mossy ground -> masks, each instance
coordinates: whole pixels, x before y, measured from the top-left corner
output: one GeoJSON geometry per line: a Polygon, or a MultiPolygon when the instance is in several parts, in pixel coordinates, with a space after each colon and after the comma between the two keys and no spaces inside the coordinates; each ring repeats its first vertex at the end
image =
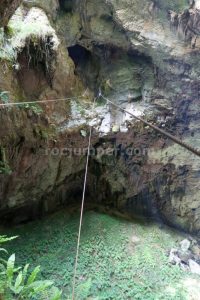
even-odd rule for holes
{"type": "MultiPolygon", "coordinates": [[[[129,299],[140,300],[171,299],[199,299],[195,292],[196,285],[192,291],[194,297],[191,298],[191,283],[189,291],[187,285],[188,282],[196,283],[198,279],[188,273],[183,272],[179,267],[168,264],[168,254],[171,248],[175,246],[184,238],[181,234],[166,228],[159,228],[158,224],[150,223],[141,223],[131,222],[106,215],[93,212],[85,212],[81,240],[80,254],[78,268],[78,275],[76,297],[77,300],[86,299],[93,299],[97,300],[110,299],[116,300],[129,299]],[[136,240],[139,239],[135,244],[132,240],[136,240]]],[[[18,239],[11,242],[7,245],[9,252],[17,254],[17,261],[20,265],[30,263],[32,266],[41,265],[42,273],[42,277],[54,280],[57,286],[64,290],[64,300],[71,294],[71,285],[73,274],[79,219],[79,214],[75,213],[70,216],[66,211],[62,211],[40,221],[19,226],[11,230],[4,230],[4,234],[13,235],[19,235],[18,239]]]]}

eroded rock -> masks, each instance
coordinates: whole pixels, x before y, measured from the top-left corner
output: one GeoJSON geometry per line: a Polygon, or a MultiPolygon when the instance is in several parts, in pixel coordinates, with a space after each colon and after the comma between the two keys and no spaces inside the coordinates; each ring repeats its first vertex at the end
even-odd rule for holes
{"type": "Polygon", "coordinates": [[[200,265],[193,260],[190,259],[189,262],[190,271],[194,274],[200,275],[200,265]]]}
{"type": "Polygon", "coordinates": [[[184,240],[180,243],[181,249],[183,252],[187,252],[189,249],[191,244],[189,240],[186,239],[184,240]]]}
{"type": "Polygon", "coordinates": [[[3,0],[1,1],[0,12],[0,27],[6,26],[10,18],[14,13],[15,11],[19,6],[22,2],[22,0],[3,0]]]}
{"type": "MultiPolygon", "coordinates": [[[[121,0],[70,2],[71,7],[59,6],[58,0],[30,2],[20,9],[12,19],[10,24],[15,30],[15,35],[5,41],[7,46],[10,42],[14,53],[23,53],[22,57],[15,55],[11,60],[11,68],[5,57],[1,65],[0,90],[9,91],[10,101],[33,99],[74,98],[67,102],[42,104],[42,112],[29,108],[1,111],[1,121],[5,125],[1,133],[1,146],[5,151],[4,167],[9,165],[13,173],[1,175],[1,191],[0,208],[6,216],[9,211],[29,206],[31,210],[52,211],[61,205],[68,205],[80,198],[86,156],[65,155],[75,150],[87,147],[87,139],[79,133],[87,130],[88,125],[94,125],[92,145],[96,151],[102,148],[112,149],[115,154],[111,156],[102,152],[92,158],[88,178],[88,198],[94,202],[117,210],[132,217],[136,215],[150,216],[195,233],[200,229],[199,180],[199,162],[194,156],[129,116],[121,112],[99,99],[95,111],[91,114],[93,97],[98,95],[100,88],[104,95],[136,116],[140,116],[182,138],[195,147],[199,147],[199,111],[197,97],[199,93],[199,47],[197,41],[194,50],[181,40],[171,29],[168,19],[168,10],[174,11],[173,22],[181,15],[182,25],[184,8],[189,11],[189,20],[184,24],[190,24],[198,31],[198,23],[197,12],[193,13],[187,1],[133,1],[121,0]],[[33,45],[42,39],[48,50],[55,50],[56,58],[51,66],[53,73],[50,84],[46,77],[45,59],[38,60],[42,70],[38,73],[37,63],[29,65],[29,49],[27,41],[31,36],[33,45]],[[113,125],[117,125],[117,130],[112,132],[113,125]],[[44,158],[41,154],[42,151],[48,154],[44,158]],[[20,23],[19,27],[15,26],[15,20],[20,23]],[[40,23],[44,25],[40,31],[40,23]]],[[[30,47],[41,57],[45,53],[44,47],[30,47]]],[[[185,11],[184,18],[188,16],[185,11]]]]}

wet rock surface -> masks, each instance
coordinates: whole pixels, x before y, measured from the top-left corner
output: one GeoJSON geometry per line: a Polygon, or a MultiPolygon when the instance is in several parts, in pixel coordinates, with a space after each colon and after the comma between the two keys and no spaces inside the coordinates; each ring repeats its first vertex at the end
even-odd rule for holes
{"type": "MultiPolygon", "coordinates": [[[[22,38],[15,61],[1,60],[0,91],[9,91],[9,101],[48,100],[56,98],[73,98],[69,101],[6,109],[0,109],[1,122],[6,125],[1,129],[0,162],[0,205],[1,215],[18,222],[30,219],[49,211],[53,211],[60,206],[78,203],[81,194],[85,164],[85,155],[78,150],[87,148],[89,125],[93,125],[92,145],[95,154],[91,156],[87,190],[88,202],[115,210],[133,217],[137,215],[152,217],[192,232],[198,232],[200,228],[199,175],[199,159],[141,123],[135,121],[126,114],[109,105],[101,98],[97,99],[95,110],[91,111],[93,99],[100,91],[116,104],[172,133],[195,147],[199,147],[199,80],[200,72],[198,55],[199,51],[198,37],[195,42],[195,49],[191,44],[191,35],[184,41],[175,31],[169,19],[169,11],[173,11],[181,20],[184,9],[188,10],[194,18],[192,8],[198,16],[198,6],[191,8],[187,1],[119,1],[54,1],[45,1],[25,2],[17,12],[23,25],[28,21],[27,17],[33,8],[40,11],[46,31],[39,34],[36,29],[29,26],[31,36],[34,42],[30,52],[31,39],[27,39],[27,32],[17,30],[11,40],[6,41],[6,45],[13,47],[12,41],[18,42],[22,38]],[[44,49],[51,50],[53,46],[48,39],[49,35],[58,41],[51,64],[42,56],[44,49]]],[[[198,30],[198,20],[192,21],[192,26],[198,30]]],[[[14,29],[17,25],[12,20],[9,26],[14,29]]]]}

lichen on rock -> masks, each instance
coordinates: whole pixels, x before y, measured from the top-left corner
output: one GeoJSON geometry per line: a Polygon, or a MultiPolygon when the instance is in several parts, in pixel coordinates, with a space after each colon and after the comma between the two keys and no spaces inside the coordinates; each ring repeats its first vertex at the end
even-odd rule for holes
{"type": "Polygon", "coordinates": [[[11,62],[16,63],[17,61],[18,54],[22,52],[25,47],[31,42],[35,45],[39,45],[43,43],[46,50],[46,54],[50,50],[56,53],[58,49],[60,42],[45,13],[42,9],[36,8],[32,8],[27,12],[21,5],[16,11],[8,23],[6,31],[8,32],[8,36],[2,29],[1,38],[1,52],[0,58],[3,59],[13,61],[11,62]]]}
{"type": "Polygon", "coordinates": [[[24,9],[20,7],[13,16],[10,21],[8,25],[12,33],[12,38],[11,36],[10,42],[12,46],[17,52],[22,50],[26,44],[26,40],[29,39],[36,43],[37,43],[37,40],[47,40],[47,38],[50,38],[50,42],[51,44],[52,50],[57,51],[59,44],[60,43],[55,31],[52,27],[45,13],[42,9],[32,7],[27,14],[24,9]]]}

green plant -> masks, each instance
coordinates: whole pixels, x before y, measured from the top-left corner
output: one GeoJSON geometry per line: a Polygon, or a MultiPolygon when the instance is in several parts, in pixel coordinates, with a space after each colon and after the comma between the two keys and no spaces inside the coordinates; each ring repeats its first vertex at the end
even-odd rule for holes
{"type": "Polygon", "coordinates": [[[32,103],[34,104],[29,104],[25,103],[25,104],[22,103],[18,106],[22,109],[31,110],[36,114],[40,114],[44,111],[43,110],[39,105],[32,103]]]}
{"type": "MultiPolygon", "coordinates": [[[[129,222],[124,220],[93,212],[85,212],[81,238],[80,253],[78,264],[75,294],[75,299],[82,300],[92,299],[105,300],[119,300],[123,299],[146,300],[162,299],[165,300],[186,300],[188,291],[185,292],[184,282],[187,277],[194,278],[194,276],[183,271],[177,266],[172,265],[168,263],[168,258],[170,249],[175,247],[183,238],[180,233],[174,232],[166,228],[159,228],[157,224],[129,222]],[[139,237],[139,241],[135,243],[131,241],[133,236],[139,237]]],[[[41,220],[14,228],[6,234],[20,234],[20,238],[10,242],[9,247],[10,251],[19,253],[18,258],[21,265],[25,264],[28,256],[30,262],[35,268],[37,264],[42,265],[41,279],[49,279],[55,281],[56,285],[63,290],[63,299],[71,299],[72,285],[72,280],[74,273],[74,261],[77,244],[77,234],[80,215],[64,210],[41,220]]]]}
{"type": "Polygon", "coordinates": [[[15,33],[13,28],[11,26],[7,25],[4,29],[5,34],[7,38],[12,38],[13,37],[15,33]]]}
{"type": "Polygon", "coordinates": [[[3,28],[0,28],[0,60],[5,60],[9,61],[14,62],[16,56],[15,51],[15,50],[10,43],[8,38],[5,33],[3,28]]]}
{"type": "Polygon", "coordinates": [[[12,172],[11,168],[10,167],[6,158],[5,148],[4,148],[0,146],[0,174],[10,175],[12,172]]]}
{"type": "MultiPolygon", "coordinates": [[[[40,271],[40,266],[35,267],[32,272],[28,272],[29,270],[29,264],[26,264],[25,267],[15,267],[15,254],[12,254],[7,261],[5,259],[1,259],[0,264],[0,299],[3,300],[29,300],[27,299],[34,300],[44,299],[53,300],[60,300],[62,292],[60,290],[53,286],[53,281],[47,280],[37,280],[38,275],[40,271]]],[[[0,236],[0,244],[11,240],[17,238],[15,237],[7,238],[6,236],[0,236]]],[[[0,252],[8,253],[4,248],[0,248],[0,252]]]]}
{"type": "MultiPolygon", "coordinates": [[[[0,245],[7,242],[12,240],[16,238],[18,237],[16,236],[12,237],[8,238],[8,237],[4,235],[2,237],[0,234],[0,245]]],[[[7,252],[5,248],[0,248],[0,252],[8,253],[7,252]]],[[[4,259],[0,257],[0,269],[1,267],[1,262],[5,263],[5,260],[4,259]]]]}
{"type": "Polygon", "coordinates": [[[18,236],[10,237],[9,238],[5,235],[0,235],[0,245],[9,241],[16,239],[18,236]]]}
{"type": "Polygon", "coordinates": [[[7,162],[8,161],[0,161],[0,174],[9,175],[13,172],[12,171],[10,167],[7,162]]]}
{"type": "Polygon", "coordinates": [[[0,98],[2,102],[6,104],[7,103],[9,102],[9,92],[7,91],[0,91],[0,98]]]}

